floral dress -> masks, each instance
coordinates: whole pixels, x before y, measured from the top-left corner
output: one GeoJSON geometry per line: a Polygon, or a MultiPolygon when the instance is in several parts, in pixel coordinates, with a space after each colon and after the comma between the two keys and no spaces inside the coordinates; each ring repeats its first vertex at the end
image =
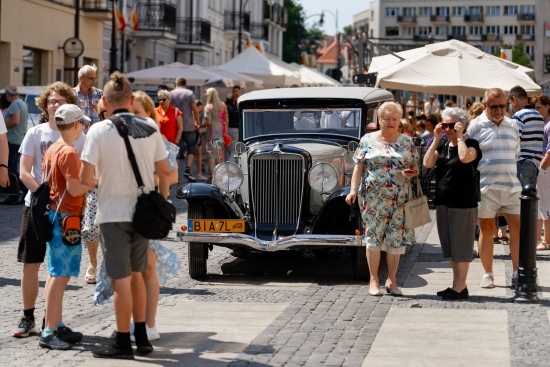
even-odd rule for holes
{"type": "MultiPolygon", "coordinates": [[[[227,109],[220,110],[216,110],[212,104],[207,104],[204,109],[204,117],[211,118],[211,124],[207,130],[208,141],[206,146],[206,150],[208,153],[208,159],[214,157],[213,152],[212,144],[212,140],[214,136],[218,136],[223,137],[226,133],[227,129],[228,115],[227,109]]],[[[220,151],[220,157],[224,157],[224,150],[223,147],[220,151]]]]}
{"type": "Polygon", "coordinates": [[[378,140],[373,132],[363,136],[353,158],[356,164],[364,164],[365,166],[358,193],[358,198],[363,221],[363,244],[368,247],[376,247],[391,254],[404,254],[406,244],[412,245],[415,241],[414,230],[408,230],[404,228],[404,204],[407,198],[407,185],[399,185],[393,180],[394,176],[418,162],[418,153],[411,139],[401,133],[394,143],[385,143],[378,140]]]}

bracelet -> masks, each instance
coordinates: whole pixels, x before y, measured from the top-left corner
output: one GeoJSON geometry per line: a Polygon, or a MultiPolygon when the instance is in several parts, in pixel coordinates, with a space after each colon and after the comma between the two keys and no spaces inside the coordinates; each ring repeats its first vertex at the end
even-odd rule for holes
{"type": "Polygon", "coordinates": [[[4,168],[9,169],[7,165],[3,164],[0,164],[0,167],[6,167],[4,168]]]}
{"type": "Polygon", "coordinates": [[[458,142],[464,142],[464,139],[462,138],[457,138],[458,142]]]}

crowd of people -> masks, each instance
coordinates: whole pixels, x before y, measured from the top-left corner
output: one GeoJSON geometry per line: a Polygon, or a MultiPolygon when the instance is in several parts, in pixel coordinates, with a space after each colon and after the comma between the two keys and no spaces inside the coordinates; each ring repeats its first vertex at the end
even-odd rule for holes
{"type": "MultiPolygon", "coordinates": [[[[13,333],[17,339],[40,334],[39,346],[56,350],[67,350],[83,339],[82,333],[71,330],[63,321],[63,295],[70,277],[79,277],[83,242],[90,256],[84,280],[90,284],[97,284],[94,300],[99,305],[113,297],[117,331],[111,344],[92,351],[96,358],[134,359],[133,341],[140,355],[153,352],[151,341],[160,338],[155,322],[161,279],[177,271],[177,255],[157,241],[150,241],[138,234],[132,224],[132,214],[139,194],[156,190],[168,200],[170,186],[179,182],[178,154],[185,149],[183,178],[189,181],[212,181],[202,173],[212,174],[216,164],[232,158],[230,149],[214,148],[214,136],[230,136],[226,146],[233,147],[238,138],[238,114],[235,104],[240,92],[239,86],[222,102],[215,88],[206,89],[205,105],[188,89],[184,78],[177,78],[174,90],[158,88],[158,107],[144,91],[133,91],[126,77],[118,72],[113,73],[103,90],[96,88],[97,72],[95,65],[86,65],[79,70],[79,84],[73,88],[60,81],[46,87],[36,100],[42,123],[26,131],[26,106],[13,85],[5,88],[0,119],[0,187],[8,185],[8,169],[18,175],[24,188],[24,199],[17,197],[13,203],[24,202],[17,260],[23,264],[21,279],[23,315],[13,333]],[[31,195],[46,180],[49,184],[49,219],[53,225],[52,238],[44,243],[40,242],[31,223],[31,195]],[[41,329],[37,324],[35,310],[39,286],[39,267],[47,259],[48,276],[45,288],[46,309],[41,329]],[[127,128],[144,187],[137,186],[124,142],[113,122],[114,118],[123,121],[127,128]],[[102,250],[103,264],[98,266],[98,246],[102,250]],[[197,156],[197,176],[190,174],[197,156]]],[[[370,272],[369,295],[382,296],[378,272],[382,251],[387,252],[388,276],[384,284],[385,293],[401,296],[396,277],[399,261],[407,246],[415,243],[414,230],[404,227],[404,206],[411,180],[419,175],[420,165],[436,171],[437,188],[435,194],[437,227],[444,257],[450,259],[453,276],[452,285],[436,294],[447,300],[465,299],[469,296],[466,282],[469,265],[473,260],[476,227],[479,227],[479,253],[484,271],[480,287],[494,288],[493,261],[495,218],[501,216],[506,220],[512,264],[512,284],[516,284],[519,259],[520,191],[524,185],[538,185],[540,195],[538,237],[544,236],[537,248],[542,251],[550,248],[550,179],[546,172],[550,164],[550,101],[545,95],[529,98],[522,86],[516,86],[507,94],[499,88],[487,89],[482,102],[467,102],[467,110],[448,103],[442,111],[433,96],[426,102],[422,114],[416,118],[413,104],[404,105],[409,117],[404,119],[402,105],[388,101],[378,108],[379,130],[363,136],[353,158],[355,162],[347,204],[359,204],[363,225],[363,240],[370,272]],[[425,146],[422,159],[417,145],[425,146]],[[514,113],[505,113],[509,104],[514,113]]]]}

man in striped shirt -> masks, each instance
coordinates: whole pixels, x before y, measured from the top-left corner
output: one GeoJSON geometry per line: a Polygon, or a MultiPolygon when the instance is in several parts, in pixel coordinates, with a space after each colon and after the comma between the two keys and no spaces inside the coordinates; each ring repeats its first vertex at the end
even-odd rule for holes
{"type": "Polygon", "coordinates": [[[510,90],[509,101],[515,112],[512,118],[518,125],[520,141],[520,151],[517,158],[517,178],[520,180],[522,187],[528,184],[536,185],[537,181],[538,173],[543,154],[544,120],[539,112],[533,106],[529,105],[527,93],[521,86],[515,86],[510,90]]]}
{"type": "Polygon", "coordinates": [[[506,218],[510,232],[510,241],[509,245],[512,261],[512,285],[517,281],[517,271],[519,263],[520,194],[521,185],[517,177],[517,155],[519,151],[519,132],[517,124],[505,115],[506,103],[506,95],[500,88],[492,88],[485,92],[484,102],[485,110],[480,116],[470,122],[468,129],[465,135],[478,141],[482,154],[478,167],[480,174],[481,202],[478,207],[478,215],[480,222],[480,236],[478,241],[479,253],[485,273],[482,278],[480,286],[484,288],[494,288],[493,263],[493,252],[494,248],[493,237],[495,226],[494,218],[497,212],[506,218]]]}

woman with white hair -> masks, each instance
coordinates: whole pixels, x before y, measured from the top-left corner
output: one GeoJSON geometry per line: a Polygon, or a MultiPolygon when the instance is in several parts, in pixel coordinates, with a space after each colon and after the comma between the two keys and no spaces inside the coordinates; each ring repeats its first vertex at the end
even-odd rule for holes
{"type": "Polygon", "coordinates": [[[216,153],[216,149],[212,145],[213,137],[218,136],[223,137],[227,131],[228,117],[228,112],[226,106],[219,98],[217,90],[214,88],[209,88],[206,92],[207,102],[204,109],[204,123],[200,125],[200,128],[207,128],[208,141],[206,145],[207,157],[209,163],[210,181],[212,177],[216,163],[220,163],[224,161],[224,148],[218,150],[220,151],[216,153]]]}
{"type": "Polygon", "coordinates": [[[160,129],[161,134],[165,136],[168,141],[173,144],[178,145],[183,132],[183,112],[171,104],[171,95],[169,91],[165,90],[159,90],[157,94],[158,95],[159,107],[156,108],[157,119],[160,129]]]}
{"type": "Polygon", "coordinates": [[[446,289],[436,293],[445,300],[467,299],[469,295],[466,282],[469,265],[473,258],[473,250],[475,238],[475,231],[478,213],[478,197],[479,179],[476,173],[478,164],[482,156],[479,144],[475,139],[467,139],[463,135],[468,123],[466,112],[460,108],[453,107],[445,109],[442,113],[442,122],[437,125],[434,131],[434,141],[424,156],[423,163],[426,168],[436,167],[436,179],[438,183],[435,196],[436,215],[438,232],[444,257],[449,258],[453,272],[453,278],[452,285],[446,289]],[[448,140],[441,139],[444,130],[448,140]]]}
{"type": "Polygon", "coordinates": [[[369,294],[373,296],[380,296],[380,284],[378,273],[381,251],[385,251],[388,267],[388,278],[385,284],[386,292],[396,296],[401,296],[402,292],[397,285],[396,276],[400,255],[405,253],[406,245],[415,243],[414,231],[404,227],[404,205],[407,199],[407,187],[406,180],[416,176],[418,171],[418,153],[411,139],[397,130],[403,113],[400,105],[394,102],[384,102],[378,110],[378,119],[381,130],[363,135],[353,158],[356,164],[352,176],[350,192],[345,199],[350,206],[358,197],[363,223],[363,243],[367,248],[367,258],[370,273],[369,294]]]}

